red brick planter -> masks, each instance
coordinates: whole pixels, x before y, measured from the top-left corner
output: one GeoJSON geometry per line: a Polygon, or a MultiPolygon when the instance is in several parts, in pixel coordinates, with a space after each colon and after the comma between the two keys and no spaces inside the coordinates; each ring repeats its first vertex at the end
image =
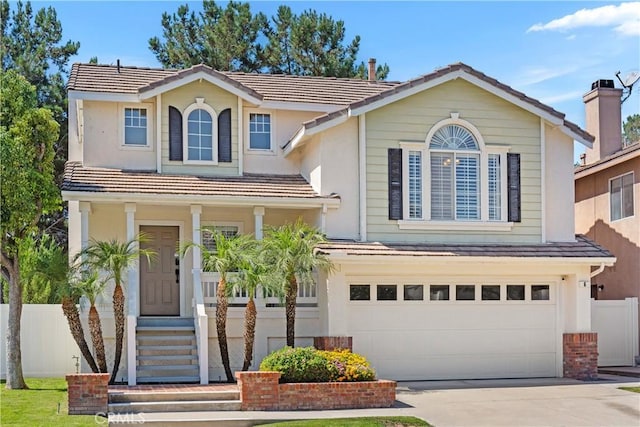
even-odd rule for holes
{"type": "Polygon", "coordinates": [[[597,379],[597,361],[598,357],[597,338],[597,333],[565,333],[563,336],[563,376],[567,378],[572,378],[580,380],[590,380],[597,379]]]}
{"type": "Polygon", "coordinates": [[[395,399],[396,382],[384,380],[361,382],[300,383],[279,384],[280,372],[236,372],[240,394],[240,398],[242,402],[242,410],[305,410],[338,409],[381,408],[393,406],[395,399]]]}
{"type": "Polygon", "coordinates": [[[94,415],[100,413],[105,414],[108,410],[108,382],[111,375],[107,373],[97,374],[72,374],[66,375],[66,380],[68,384],[68,415],[94,415]]]}

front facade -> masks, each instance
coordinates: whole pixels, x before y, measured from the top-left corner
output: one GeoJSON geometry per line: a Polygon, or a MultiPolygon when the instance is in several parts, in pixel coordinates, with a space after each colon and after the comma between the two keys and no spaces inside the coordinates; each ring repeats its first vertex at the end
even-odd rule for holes
{"type": "MultiPolygon", "coordinates": [[[[612,81],[601,80],[593,84],[594,88],[584,96],[587,114],[586,121],[587,128],[596,138],[593,148],[586,151],[584,163],[577,168],[574,172],[576,200],[575,208],[576,220],[576,232],[582,234],[608,248],[617,259],[615,266],[604,268],[592,281],[592,296],[599,300],[619,300],[631,297],[640,298],[640,192],[640,140],[623,145],[620,124],[622,90],[613,87],[612,81]]],[[[640,354],[640,348],[635,348],[635,355],[640,354]]]]}
{"type": "MultiPolygon", "coordinates": [[[[311,344],[315,336],[353,336],[353,350],[367,356],[381,377],[396,379],[432,379],[561,376],[573,368],[562,339],[591,332],[589,299],[592,267],[611,266],[615,259],[604,249],[573,233],[572,174],[573,140],[591,145],[593,138],[556,111],[463,64],[455,64],[406,83],[217,72],[203,65],[180,71],[75,64],[69,82],[69,156],[62,196],[69,202],[70,253],[76,252],[91,239],[128,239],[143,231],[154,238],[148,244],[158,252],[160,262],[148,265],[144,261],[128,275],[127,362],[118,376],[132,384],[144,380],[140,335],[149,320],[160,316],[186,319],[195,325],[197,341],[193,360],[201,383],[224,378],[218,355],[213,307],[217,277],[203,270],[197,249],[181,258],[175,248],[186,241],[209,243],[202,226],[213,226],[226,233],[250,233],[261,239],[263,225],[278,225],[301,218],[322,230],[331,241],[321,249],[337,266],[330,275],[320,272],[315,285],[300,288],[296,335],[300,345],[311,344]]],[[[264,298],[257,300],[259,311],[254,366],[268,353],[284,345],[284,314],[277,301],[264,298]]],[[[232,300],[228,329],[232,367],[242,349],[243,294],[232,300]]]]}

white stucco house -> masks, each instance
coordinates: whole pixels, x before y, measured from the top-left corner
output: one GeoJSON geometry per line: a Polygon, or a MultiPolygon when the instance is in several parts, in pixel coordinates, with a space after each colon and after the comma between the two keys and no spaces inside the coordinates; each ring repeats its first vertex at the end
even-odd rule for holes
{"type": "MultiPolygon", "coordinates": [[[[159,262],[149,266],[144,260],[128,273],[127,356],[117,377],[128,382],[214,381],[224,378],[214,329],[215,275],[202,271],[199,251],[180,257],[175,248],[184,241],[208,242],[201,228],[207,224],[229,233],[251,233],[261,239],[263,225],[278,225],[301,218],[325,232],[331,243],[321,247],[337,267],[330,275],[319,273],[315,286],[300,288],[296,336],[300,345],[312,345],[314,337],[352,337],[353,350],[368,357],[380,377],[399,380],[584,376],[593,375],[596,364],[575,355],[578,351],[597,352],[590,316],[590,280],[593,270],[614,264],[615,258],[607,251],[574,232],[573,142],[592,145],[593,137],[564,118],[563,114],[459,62],[408,82],[398,82],[222,72],[201,65],[180,71],[75,63],[69,81],[69,156],[62,193],[69,206],[69,246],[72,254],[93,239],[130,238],[142,231],[155,237],[149,245],[159,251],[159,262]]],[[[260,298],[254,365],[285,342],[284,312],[275,300],[260,298]]],[[[228,331],[232,367],[241,367],[243,295],[236,296],[230,309],[228,331]]]]}

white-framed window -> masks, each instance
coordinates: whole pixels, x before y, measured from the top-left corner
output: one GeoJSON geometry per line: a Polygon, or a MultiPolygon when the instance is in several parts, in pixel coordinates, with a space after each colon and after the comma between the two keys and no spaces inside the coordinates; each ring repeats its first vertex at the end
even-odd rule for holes
{"type": "Polygon", "coordinates": [[[613,178],[609,180],[610,204],[610,217],[611,221],[614,221],[629,217],[634,216],[634,196],[633,191],[634,177],[634,173],[632,172],[613,178]]]}
{"type": "Polygon", "coordinates": [[[152,117],[153,112],[151,104],[146,103],[144,104],[119,104],[120,118],[120,132],[121,147],[127,149],[152,149],[153,124],[152,117]]]}
{"type": "Polygon", "coordinates": [[[399,142],[403,155],[403,183],[405,220],[397,220],[401,229],[422,229],[456,227],[466,227],[470,229],[492,228],[497,231],[510,229],[512,224],[507,222],[507,154],[510,147],[494,145],[486,145],[479,131],[470,123],[452,114],[452,118],[443,120],[435,124],[428,133],[425,143],[417,142],[399,142]]]}
{"type": "Polygon", "coordinates": [[[259,154],[274,154],[275,140],[275,111],[256,109],[246,109],[244,114],[245,126],[245,131],[246,151],[250,153],[259,154]]]}
{"type": "Polygon", "coordinates": [[[204,102],[204,98],[196,98],[196,102],[187,107],[183,114],[183,158],[185,163],[202,164],[217,164],[218,160],[217,119],[217,115],[214,109],[204,102]]]}
{"type": "Polygon", "coordinates": [[[243,223],[239,222],[204,222],[201,232],[201,237],[202,245],[208,250],[212,252],[216,249],[214,236],[214,232],[219,232],[229,239],[243,233],[243,223]]]}

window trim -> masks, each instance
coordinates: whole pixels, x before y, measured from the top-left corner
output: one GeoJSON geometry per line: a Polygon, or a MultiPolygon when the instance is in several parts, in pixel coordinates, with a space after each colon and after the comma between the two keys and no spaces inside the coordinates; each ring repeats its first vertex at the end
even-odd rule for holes
{"type": "Polygon", "coordinates": [[[218,165],[218,130],[217,113],[212,107],[204,102],[204,98],[199,97],[195,99],[196,102],[191,104],[184,109],[182,113],[183,129],[183,164],[200,165],[218,165]],[[198,109],[202,109],[208,112],[212,118],[212,160],[189,160],[188,153],[188,119],[191,112],[198,109]]]}
{"type": "Polygon", "coordinates": [[[244,125],[245,153],[260,155],[276,155],[276,149],[275,144],[276,140],[275,136],[276,128],[276,112],[272,110],[253,108],[248,108],[244,110],[244,125]],[[266,114],[270,116],[270,125],[271,129],[270,134],[270,149],[251,148],[250,143],[251,139],[250,124],[250,114],[266,114]]]}
{"type": "Polygon", "coordinates": [[[154,104],[150,103],[117,103],[119,123],[118,128],[120,147],[121,150],[130,151],[128,150],[137,151],[153,151],[154,146],[153,141],[153,129],[155,124],[154,119],[154,110],[153,108],[154,104]],[[145,109],[147,112],[147,127],[146,131],[147,137],[146,145],[126,144],[125,141],[125,108],[145,109]]]}
{"type": "MultiPolygon", "coordinates": [[[[609,220],[611,223],[635,217],[635,213],[636,213],[634,188],[635,182],[635,176],[634,171],[631,171],[609,178],[608,183],[609,207],[609,220]],[[622,195],[622,178],[628,175],[631,175],[631,184],[632,206],[633,211],[631,215],[627,216],[621,216],[620,218],[614,219],[612,217],[612,182],[617,179],[621,179],[621,197],[622,195]]],[[[623,205],[622,199],[620,200],[621,206],[621,215],[623,215],[622,209],[623,205]]]]}
{"type": "Polygon", "coordinates": [[[486,145],[476,128],[471,124],[456,117],[437,122],[431,129],[425,141],[399,141],[399,145],[402,150],[403,184],[403,211],[407,213],[405,219],[397,220],[398,227],[402,230],[449,230],[453,228],[463,231],[485,231],[508,232],[512,230],[514,223],[508,221],[507,184],[507,154],[512,147],[501,145],[486,145]],[[431,208],[430,179],[431,175],[430,162],[430,152],[451,152],[444,150],[429,150],[430,137],[443,126],[452,124],[459,125],[468,130],[477,140],[480,151],[468,151],[480,154],[480,220],[431,220],[431,208]],[[409,196],[409,152],[421,152],[422,174],[422,218],[408,218],[410,197],[409,196]],[[500,220],[489,220],[489,168],[488,163],[490,154],[500,155],[500,170],[501,176],[500,189],[501,193],[500,220]]]}

